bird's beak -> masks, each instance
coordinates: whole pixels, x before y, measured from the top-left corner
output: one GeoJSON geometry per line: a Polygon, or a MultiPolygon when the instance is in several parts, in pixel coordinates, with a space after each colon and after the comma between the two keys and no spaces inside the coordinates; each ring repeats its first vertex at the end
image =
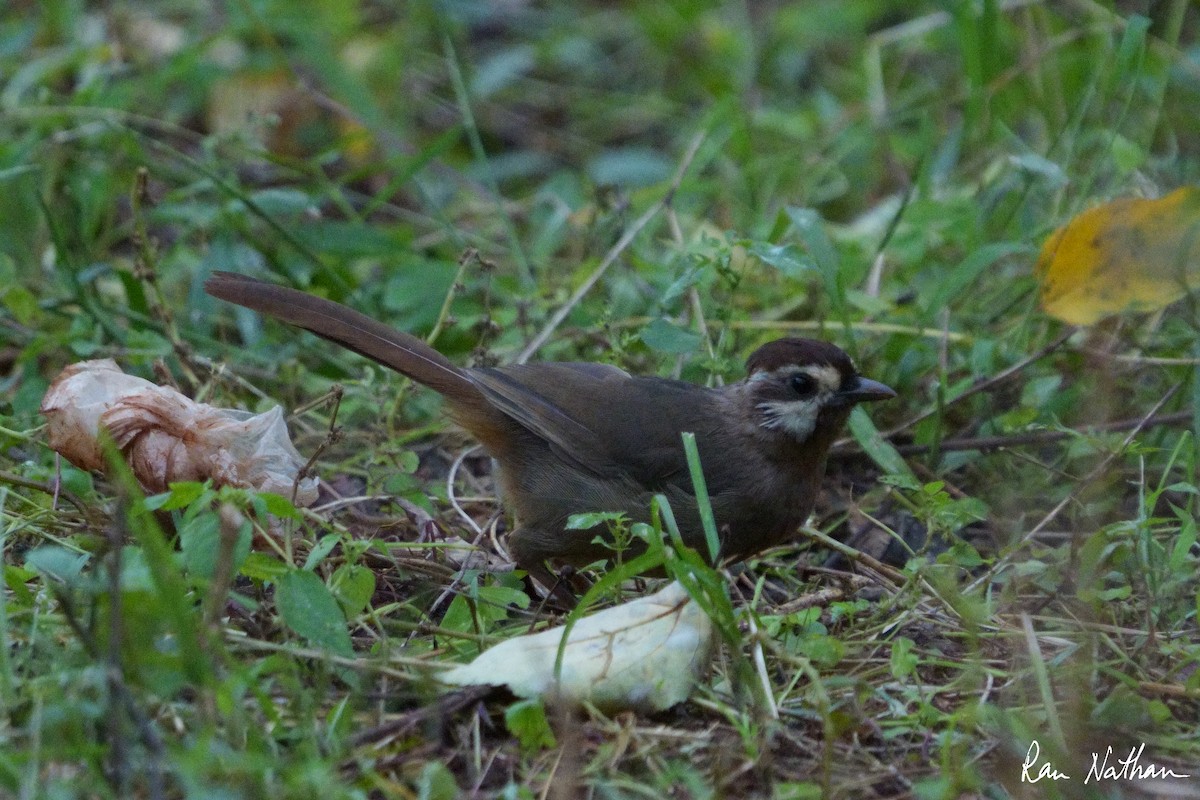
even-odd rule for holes
{"type": "Polygon", "coordinates": [[[837,392],[832,398],[836,405],[849,405],[864,402],[883,400],[895,397],[897,393],[885,384],[863,377],[856,377],[854,381],[837,392]]]}

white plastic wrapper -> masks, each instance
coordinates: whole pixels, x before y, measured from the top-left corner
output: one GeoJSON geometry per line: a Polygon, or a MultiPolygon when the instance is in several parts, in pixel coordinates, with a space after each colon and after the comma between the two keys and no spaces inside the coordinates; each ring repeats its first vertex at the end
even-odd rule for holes
{"type": "MultiPolygon", "coordinates": [[[[279,406],[259,415],[197,403],[175,390],[123,373],[112,359],[85,361],[69,366],[52,383],[43,400],[40,412],[48,419],[47,429],[50,446],[80,469],[103,471],[106,465],[98,437],[101,427],[105,428],[147,492],[165,492],[170,482],[213,480],[215,484],[250,488],[291,497],[296,476],[305,463],[290,441],[279,406]]],[[[298,483],[295,504],[307,506],[317,499],[317,479],[308,477],[298,483]]]]}
{"type": "Polygon", "coordinates": [[[708,669],[713,649],[713,625],[705,613],[678,582],[673,582],[657,593],[622,604],[579,620],[571,630],[565,651],[560,683],[555,681],[554,666],[562,636],[561,627],[506,640],[481,653],[475,660],[437,675],[437,680],[453,686],[480,685],[505,686],[520,698],[542,697],[575,703],[586,700],[606,711],[630,709],[646,711],[663,710],[687,699],[700,675],[708,669]]]}

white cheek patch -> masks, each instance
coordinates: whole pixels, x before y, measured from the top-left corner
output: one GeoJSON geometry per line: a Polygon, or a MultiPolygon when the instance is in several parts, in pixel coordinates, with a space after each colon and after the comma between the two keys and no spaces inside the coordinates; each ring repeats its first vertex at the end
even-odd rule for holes
{"type": "Polygon", "coordinates": [[[772,381],[785,384],[796,374],[807,374],[814,380],[818,388],[817,393],[812,397],[790,400],[772,400],[759,403],[756,407],[763,415],[761,426],[767,429],[787,431],[800,443],[812,436],[820,409],[840,387],[841,375],[835,367],[828,365],[788,365],[771,371],[760,371],[749,377],[751,383],[772,381]]]}
{"type": "Polygon", "coordinates": [[[764,413],[761,427],[769,429],[779,429],[789,433],[801,442],[807,440],[814,430],[820,406],[819,398],[812,398],[805,400],[780,400],[764,402],[757,405],[757,409],[764,413]]]}

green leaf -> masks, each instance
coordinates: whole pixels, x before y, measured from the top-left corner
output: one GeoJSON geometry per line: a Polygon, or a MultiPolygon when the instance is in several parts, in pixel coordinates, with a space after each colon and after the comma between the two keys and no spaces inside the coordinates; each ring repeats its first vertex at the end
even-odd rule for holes
{"type": "Polygon", "coordinates": [[[153,578],[142,549],[132,545],[128,545],[122,548],[121,570],[120,583],[123,591],[127,593],[134,592],[144,592],[148,594],[153,592],[153,578]]]}
{"type": "Polygon", "coordinates": [[[208,579],[213,577],[219,551],[220,521],[217,514],[208,513],[194,516],[183,523],[179,531],[179,542],[183,568],[191,575],[208,579]]]}
{"type": "Polygon", "coordinates": [[[1125,21],[1124,31],[1112,72],[1113,76],[1130,76],[1138,73],[1143,60],[1146,47],[1146,36],[1151,26],[1151,19],[1141,14],[1133,14],[1125,21]]]}
{"type": "Polygon", "coordinates": [[[818,800],[825,796],[823,788],[820,784],[812,782],[804,782],[800,783],[777,783],[774,788],[771,800],[818,800]]]}
{"type": "Polygon", "coordinates": [[[330,586],[347,618],[354,617],[365,608],[373,596],[375,588],[375,575],[369,568],[355,564],[344,564],[333,573],[330,580],[330,586]]]}
{"type": "Polygon", "coordinates": [[[500,585],[481,586],[478,591],[479,600],[504,608],[515,607],[523,609],[528,608],[531,602],[529,596],[519,589],[500,585]]]}
{"type": "Polygon", "coordinates": [[[720,550],[720,540],[703,472],[694,432],[685,431],[681,435],[700,518],[705,535],[709,558],[712,563],[717,563],[720,550]]]}
{"type": "Polygon", "coordinates": [[[140,499],[129,504],[125,526],[141,549],[148,570],[151,575],[159,613],[173,631],[180,663],[189,681],[200,686],[208,685],[212,673],[213,661],[212,644],[206,641],[200,618],[195,612],[194,600],[188,595],[188,585],[179,567],[173,546],[153,515],[146,509],[137,483],[123,458],[112,448],[108,448],[107,457],[110,479],[119,482],[130,495],[140,499]]]}
{"type": "Polygon", "coordinates": [[[1011,156],[1008,161],[1021,170],[1045,178],[1048,185],[1053,188],[1064,186],[1069,182],[1069,178],[1065,170],[1058,164],[1038,154],[1030,152],[1011,156]]]}
{"type": "Polygon", "coordinates": [[[328,534],[320,539],[309,553],[304,565],[304,569],[309,570],[313,569],[336,547],[340,540],[339,536],[335,534],[328,534]]]}
{"type": "Polygon", "coordinates": [[[651,322],[641,330],[640,337],[645,344],[654,350],[674,354],[685,354],[695,352],[703,341],[701,336],[660,318],[651,322]]]}
{"type": "Polygon", "coordinates": [[[474,617],[471,612],[470,604],[467,598],[461,594],[454,597],[442,619],[439,626],[449,631],[466,632],[475,633],[474,617]]]}
{"type": "Polygon", "coordinates": [[[963,540],[956,540],[945,554],[949,558],[958,566],[967,569],[975,569],[985,563],[978,551],[969,543],[963,540]]]}
{"type": "Polygon", "coordinates": [[[948,269],[943,277],[937,283],[937,290],[928,298],[927,307],[931,312],[945,308],[988,269],[1002,259],[1017,253],[1032,253],[1032,249],[1026,244],[1018,242],[999,242],[985,245],[977,249],[952,268],[948,269]]]}
{"type": "Polygon", "coordinates": [[[401,496],[407,496],[415,492],[419,491],[422,485],[412,474],[402,470],[393,472],[386,477],[383,483],[383,490],[389,494],[401,496]]]}
{"type": "Polygon", "coordinates": [[[415,473],[420,464],[420,458],[414,450],[403,450],[395,462],[395,467],[407,474],[415,473]]]}
{"type": "Polygon", "coordinates": [[[508,86],[522,77],[536,66],[535,51],[532,46],[525,45],[505,48],[480,62],[476,67],[471,80],[471,94],[476,99],[483,99],[508,86]]]}
{"type": "Polygon", "coordinates": [[[795,230],[820,271],[828,278],[836,274],[840,261],[836,250],[824,227],[824,220],[816,210],[807,208],[787,207],[786,212],[795,230]]]}
{"type": "Polygon", "coordinates": [[[163,358],[169,356],[173,350],[171,342],[165,337],[154,331],[135,327],[128,332],[125,344],[126,349],[130,356],[136,355],[143,359],[148,360],[152,358],[163,358]]]}
{"type": "Polygon", "coordinates": [[[660,300],[662,307],[669,307],[672,302],[693,287],[698,285],[705,276],[706,269],[704,263],[693,263],[682,272],[661,295],[660,300]]]}
{"type": "Polygon", "coordinates": [[[1108,602],[1116,600],[1124,600],[1129,599],[1132,595],[1132,588],[1128,585],[1100,591],[1096,595],[1098,599],[1104,602],[1108,602]]]}
{"type": "Polygon", "coordinates": [[[673,163],[661,154],[647,148],[632,147],[608,150],[598,156],[587,165],[587,174],[597,184],[633,188],[651,185],[669,179],[673,170],[673,163]]]}
{"type": "MultiPolygon", "coordinates": [[[[7,602],[7,606],[13,608],[31,606],[35,600],[35,596],[25,584],[37,577],[39,572],[14,565],[6,564],[3,569],[4,585],[13,593],[7,602]]],[[[0,607],[0,614],[4,614],[4,607],[0,607]]]]}
{"type": "MultiPolygon", "coordinates": [[[[487,632],[493,630],[497,624],[509,618],[510,600],[516,595],[524,595],[508,587],[485,585],[483,586],[472,586],[472,592],[470,596],[473,601],[468,607],[472,616],[471,631],[476,632],[487,632]]],[[[529,600],[525,597],[523,606],[528,606],[529,600]]]]}
{"type": "Polygon", "coordinates": [[[266,511],[274,516],[285,519],[300,519],[302,515],[288,497],[269,492],[261,492],[256,495],[266,511]]]}
{"type": "Polygon", "coordinates": [[[794,244],[776,245],[765,242],[751,242],[747,249],[749,253],[765,263],[777,269],[785,275],[791,278],[801,278],[804,273],[816,270],[816,265],[811,257],[794,244]]]}
{"type": "Polygon", "coordinates": [[[394,252],[403,244],[380,227],[367,225],[357,222],[331,220],[313,221],[296,217],[288,226],[289,232],[299,241],[311,247],[319,247],[323,253],[348,259],[359,257],[377,257],[394,252]]]}
{"type": "Polygon", "coordinates": [[[1146,151],[1136,143],[1119,134],[1114,134],[1111,146],[1112,158],[1120,173],[1126,174],[1140,167],[1147,157],[1146,151]]]}
{"type": "Polygon", "coordinates": [[[257,552],[251,552],[243,563],[240,571],[242,575],[253,580],[272,581],[283,575],[290,569],[286,564],[274,557],[265,553],[257,552]]]}
{"type": "Polygon", "coordinates": [[[915,645],[914,641],[905,637],[897,637],[892,643],[890,660],[892,675],[898,679],[904,679],[914,674],[919,661],[918,656],[913,652],[915,645]]]}
{"type": "Polygon", "coordinates": [[[1171,573],[1183,574],[1189,568],[1191,551],[1197,541],[1198,535],[1197,524],[1195,519],[1176,507],[1175,512],[1181,523],[1179,533],[1171,552],[1168,563],[1171,573]]]}
{"type": "Polygon", "coordinates": [[[284,623],[294,632],[311,643],[340,655],[348,657],[353,656],[353,650],[346,626],[346,619],[337,601],[328,588],[315,573],[300,569],[292,569],[279,578],[276,584],[275,601],[284,623]]]}
{"type": "Polygon", "coordinates": [[[459,790],[452,773],[444,764],[435,760],[429,760],[423,767],[417,781],[418,800],[453,800],[459,796],[459,790]]]}
{"type": "Polygon", "coordinates": [[[881,436],[868,415],[861,407],[856,407],[851,414],[848,426],[854,438],[869,456],[885,473],[906,478],[914,485],[918,484],[917,478],[897,450],[881,436]]]}
{"type": "Polygon", "coordinates": [[[0,291],[0,301],[18,323],[28,325],[33,322],[39,310],[36,296],[26,288],[19,285],[11,285],[0,291]]]}
{"type": "Polygon", "coordinates": [[[196,482],[177,482],[169,485],[169,490],[164,493],[148,497],[144,501],[145,506],[149,511],[162,510],[167,511],[180,509],[190,505],[203,495],[206,487],[204,483],[196,482]]]}
{"type": "Polygon", "coordinates": [[[532,751],[554,748],[558,745],[545,713],[544,706],[539,698],[515,702],[505,710],[505,722],[508,729],[518,740],[525,751],[532,751]]]}
{"type": "Polygon", "coordinates": [[[125,269],[119,269],[114,272],[122,285],[128,307],[139,314],[149,316],[153,313],[147,300],[144,283],[130,271],[125,269]]]}
{"type": "Polygon", "coordinates": [[[64,462],[61,472],[61,486],[81,497],[90,497],[94,490],[94,484],[91,473],[74,467],[64,462]]]}
{"type": "Polygon", "coordinates": [[[620,512],[591,512],[587,513],[572,514],[568,518],[566,528],[572,530],[587,530],[595,527],[623,523],[626,519],[626,515],[620,512]]]}
{"type": "Polygon", "coordinates": [[[798,647],[801,653],[810,659],[819,667],[826,669],[836,666],[844,657],[845,646],[838,638],[825,634],[811,634],[806,636],[799,642],[798,647]]]}
{"type": "MultiPolygon", "coordinates": [[[[202,510],[186,517],[179,530],[180,553],[183,567],[191,575],[210,580],[216,574],[217,558],[224,557],[221,551],[221,520],[217,514],[207,510],[202,510]]],[[[253,536],[251,526],[247,519],[242,525],[230,554],[234,573],[239,572],[250,551],[253,536]]]]}
{"type": "Polygon", "coordinates": [[[56,545],[46,545],[35,548],[25,554],[25,567],[70,586],[74,585],[79,581],[82,570],[90,557],[87,553],[81,553],[56,545]]]}
{"type": "MultiPolygon", "coordinates": [[[[250,200],[257,206],[259,210],[271,216],[299,216],[314,207],[314,201],[305,193],[295,189],[283,187],[273,187],[256,191],[250,196],[250,200]]],[[[240,200],[231,200],[228,207],[237,213],[245,213],[245,203],[240,200]]]]}

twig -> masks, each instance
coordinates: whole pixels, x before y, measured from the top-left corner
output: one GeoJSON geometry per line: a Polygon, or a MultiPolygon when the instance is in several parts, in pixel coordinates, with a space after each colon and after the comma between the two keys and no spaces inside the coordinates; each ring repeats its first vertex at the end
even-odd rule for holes
{"type": "Polygon", "coordinates": [[[595,285],[611,266],[630,245],[639,233],[665,208],[670,204],[695,156],[706,137],[706,131],[701,131],[694,136],[687,148],[664,196],[629,227],[608,252],[596,268],[571,296],[566,303],[557,310],[543,328],[521,352],[515,362],[522,365],[541,348],[571,311],[595,285]]]}
{"type": "Polygon", "coordinates": [[[504,211],[503,203],[504,199],[494,172],[491,167],[472,110],[469,91],[461,71],[458,55],[449,35],[442,37],[443,52],[465,132],[475,160],[482,169],[482,177],[492,196],[504,226],[522,285],[528,287],[533,285],[534,279],[531,267],[512,219],[504,211]]]}
{"type": "Polygon", "coordinates": [[[753,662],[756,674],[760,680],[762,694],[770,719],[779,720],[779,713],[767,667],[763,649],[762,638],[753,614],[747,614],[746,619],[752,645],[753,662]]]}
{"type": "Polygon", "coordinates": [[[1191,688],[1184,686],[1146,681],[1137,683],[1137,689],[1144,694],[1152,694],[1170,697],[1200,699],[1200,689],[1191,688]]]}
{"type": "MultiPolygon", "coordinates": [[[[456,476],[463,462],[469,455],[478,450],[480,446],[474,446],[461,452],[452,464],[447,474],[447,498],[456,512],[467,524],[475,534],[470,544],[474,547],[478,547],[480,542],[485,536],[485,532],[465,510],[459,503],[456,495],[455,486],[456,476]]],[[[459,585],[463,580],[470,565],[470,559],[464,559],[459,569],[455,571],[453,578],[429,607],[433,609],[438,608],[449,596],[457,591],[459,585]]],[[[417,634],[415,630],[409,638],[417,634]]]]}
{"type": "Polygon", "coordinates": [[[749,604],[735,581],[731,581],[730,590],[735,596],[737,604],[745,609],[744,619],[746,624],[753,668],[760,685],[761,697],[769,718],[773,720],[779,720],[779,710],[768,671],[763,646],[764,637],[757,624],[755,611],[749,604]]]}
{"type": "MultiPolygon", "coordinates": [[[[192,353],[189,358],[193,364],[203,368],[209,372],[210,378],[214,381],[226,381],[260,399],[268,401],[273,399],[260,388],[249,381],[239,376],[223,362],[218,362],[196,353],[192,353]]],[[[194,399],[199,402],[204,400],[207,394],[207,389],[212,383],[206,382],[196,393],[194,399]]]]}
{"type": "Polygon", "coordinates": [[[118,795],[128,796],[130,780],[129,754],[127,749],[126,718],[121,700],[125,686],[122,660],[123,616],[121,579],[124,532],[117,520],[124,520],[125,510],[123,502],[114,521],[107,529],[108,545],[108,585],[109,603],[107,648],[105,655],[106,671],[106,682],[109,694],[105,724],[108,740],[107,767],[109,782],[118,795]]]}
{"type": "Polygon", "coordinates": [[[1066,740],[1059,716],[1058,709],[1050,683],[1046,662],[1029,614],[1021,614],[1022,629],[1036,686],[1041,696],[1046,713],[1046,724],[1057,745],[1065,749],[1066,740]]]}
{"type": "Polygon", "coordinates": [[[370,495],[361,495],[346,497],[337,495],[336,489],[323,479],[320,486],[336,498],[320,506],[315,506],[311,509],[321,515],[331,514],[342,509],[347,509],[354,520],[382,527],[398,519],[390,515],[381,515],[371,514],[358,510],[355,506],[366,503],[377,503],[394,500],[393,495],[388,494],[370,495]]]}
{"type": "MultiPolygon", "coordinates": [[[[127,532],[124,526],[114,522],[108,529],[110,553],[109,565],[110,621],[108,651],[103,654],[91,628],[82,623],[77,612],[71,589],[52,576],[48,576],[47,587],[54,597],[64,620],[93,662],[106,662],[106,681],[110,694],[110,718],[107,732],[119,740],[113,747],[120,748],[120,756],[114,754],[114,759],[127,764],[127,751],[124,745],[123,731],[119,730],[122,718],[130,720],[135,724],[139,736],[150,756],[147,767],[147,796],[153,800],[161,800],[165,795],[162,768],[165,747],[154,723],[135,701],[134,697],[124,679],[120,654],[122,614],[121,599],[121,547],[127,532]],[[120,701],[119,709],[113,701],[120,701]]],[[[118,513],[118,519],[125,519],[124,502],[118,513]]]]}
{"type": "MultiPolygon", "coordinates": [[[[414,676],[412,672],[406,672],[388,665],[396,664],[433,674],[447,667],[429,660],[390,653],[385,661],[357,656],[340,656],[318,647],[305,647],[253,638],[238,630],[227,627],[223,630],[225,643],[232,648],[244,652],[258,652],[281,653],[295,659],[308,659],[333,666],[347,668],[363,674],[378,674],[412,682],[414,676]]],[[[424,629],[439,636],[465,640],[485,645],[494,643],[497,638],[446,629],[435,626],[421,625],[424,629]]],[[[412,627],[412,623],[400,623],[396,626],[403,629],[412,627]]]]}
{"type": "Polygon", "coordinates": [[[849,583],[849,587],[831,587],[797,597],[772,610],[772,614],[781,616],[795,613],[812,607],[825,606],[831,603],[844,600],[848,597],[851,590],[857,590],[869,584],[869,580],[862,575],[848,574],[841,578],[849,583]]]}
{"type": "MultiPolygon", "coordinates": [[[[320,396],[313,399],[293,409],[289,417],[289,421],[296,420],[313,408],[319,407],[336,399],[338,405],[344,394],[344,386],[338,382],[330,386],[329,390],[320,396]]],[[[338,407],[336,404],[332,415],[335,420],[338,407]]]]}
{"type": "Polygon", "coordinates": [[[899,570],[883,563],[870,555],[834,539],[821,531],[806,525],[801,528],[801,533],[806,537],[816,541],[822,545],[834,550],[853,562],[861,564],[876,573],[879,579],[891,583],[893,589],[907,582],[907,577],[899,570]]]}
{"type": "MultiPolygon", "coordinates": [[[[1151,427],[1190,424],[1192,417],[1192,411],[1182,411],[1145,418],[1125,419],[1055,430],[1028,431],[1023,433],[950,439],[937,443],[938,451],[987,451],[1029,445],[1048,443],[1079,435],[1094,433],[1122,431],[1138,428],[1142,429],[1151,427]]],[[[933,445],[919,444],[895,445],[895,449],[903,456],[925,453],[933,449],[933,445]]]]}
{"type": "Polygon", "coordinates": [[[51,496],[54,501],[53,507],[57,508],[57,499],[61,497],[75,506],[82,516],[86,519],[93,520],[92,509],[73,493],[61,487],[61,481],[56,478],[52,485],[32,480],[7,471],[0,470],[0,483],[36,490],[51,496]]]}
{"type": "Polygon", "coordinates": [[[1114,460],[1125,451],[1134,438],[1180,388],[1178,384],[1165,394],[1129,433],[1118,448],[1109,453],[1086,475],[1078,481],[1074,489],[1069,493],[1027,533],[1001,557],[967,587],[964,593],[970,593],[991,579],[999,570],[1010,562],[1014,554],[1018,552],[1060,514],[1062,510],[1088,486],[1103,474],[1114,460]]]}
{"type": "Polygon", "coordinates": [[[445,295],[434,325],[424,340],[431,346],[435,346],[437,340],[450,318],[454,300],[463,287],[463,280],[468,264],[475,262],[483,263],[478,250],[472,247],[464,251],[459,257],[456,273],[445,295]]]}
{"type": "Polygon", "coordinates": [[[357,733],[347,742],[351,749],[370,745],[380,746],[410,732],[423,723],[434,720],[445,720],[469,705],[480,701],[496,691],[495,687],[485,686],[476,686],[453,691],[433,703],[416,708],[395,719],[357,733]]]}
{"type": "Polygon", "coordinates": [[[214,630],[218,627],[234,577],[233,565],[235,561],[233,554],[242,524],[246,520],[233,504],[223,503],[218,510],[219,528],[217,558],[215,562],[213,577],[206,593],[202,607],[204,621],[207,627],[214,630]]]}
{"type": "MultiPolygon", "coordinates": [[[[332,409],[327,434],[306,463],[297,473],[292,485],[291,502],[295,506],[300,482],[310,475],[311,471],[320,457],[328,448],[341,439],[343,431],[335,424],[344,392],[344,387],[340,384],[334,384],[326,395],[321,400],[330,399],[332,409]]],[[[311,405],[304,406],[304,410],[310,409],[311,405]]]]}
{"type": "Polygon", "coordinates": [[[457,473],[465,459],[480,448],[477,444],[463,451],[456,457],[447,474],[447,498],[456,512],[466,523],[477,536],[482,533],[482,529],[458,502],[455,489],[455,481],[457,473]]]}
{"type": "Polygon", "coordinates": [[[158,320],[165,335],[179,359],[181,368],[187,377],[193,392],[201,383],[191,364],[192,348],[180,335],[172,313],[163,296],[157,274],[158,256],[156,243],[149,235],[146,222],[145,208],[151,201],[148,186],[149,170],[141,165],[136,171],[130,198],[133,229],[131,237],[135,252],[133,275],[142,285],[151,314],[158,320]]]}
{"type": "MultiPolygon", "coordinates": [[[[970,334],[959,331],[947,332],[937,326],[932,328],[887,322],[857,321],[850,324],[850,331],[867,334],[888,334],[905,335],[930,339],[945,339],[956,344],[971,344],[976,339],[970,334]]],[[[791,331],[813,332],[822,334],[831,327],[826,321],[816,320],[750,319],[728,321],[721,319],[715,319],[708,323],[711,327],[721,330],[764,330],[776,332],[791,331]]],[[[608,327],[619,329],[641,328],[654,319],[648,316],[631,316],[605,323],[608,327]]]]}
{"type": "MultiPolygon", "coordinates": [[[[885,439],[889,439],[952,405],[980,392],[987,390],[1009,378],[1062,346],[1075,332],[1076,328],[1071,328],[1037,352],[989,377],[979,380],[964,391],[937,407],[926,411],[881,434],[885,439]]],[[[949,338],[949,331],[942,334],[943,341],[949,338]]],[[[945,449],[945,442],[940,446],[945,449]]]]}

